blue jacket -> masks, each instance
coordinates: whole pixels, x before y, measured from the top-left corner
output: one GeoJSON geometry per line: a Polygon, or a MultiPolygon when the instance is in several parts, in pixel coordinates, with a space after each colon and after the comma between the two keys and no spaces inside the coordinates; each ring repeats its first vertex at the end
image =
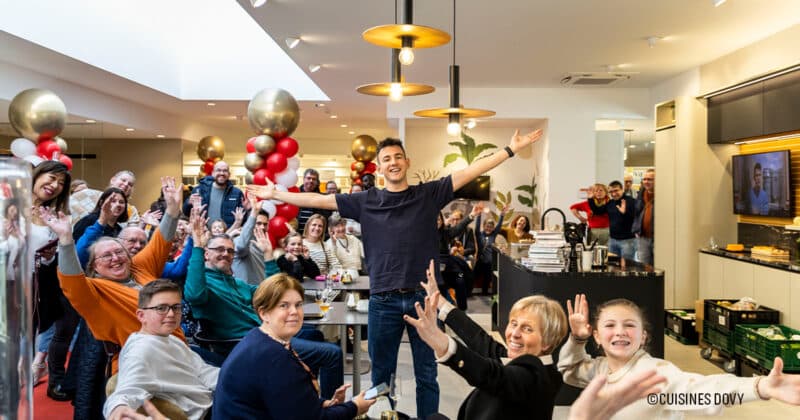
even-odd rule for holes
{"type": "MultiPolygon", "coordinates": [[[[234,217],[232,212],[238,207],[242,206],[244,195],[242,191],[234,186],[231,181],[228,181],[223,195],[222,205],[220,211],[221,216],[226,225],[231,226],[234,222],[234,217]]],[[[213,176],[205,176],[199,183],[192,192],[199,194],[202,200],[202,204],[209,205],[211,189],[213,188],[214,180],[213,176]]],[[[188,197],[183,206],[183,211],[184,215],[189,216],[191,210],[191,206],[188,197]]]]}

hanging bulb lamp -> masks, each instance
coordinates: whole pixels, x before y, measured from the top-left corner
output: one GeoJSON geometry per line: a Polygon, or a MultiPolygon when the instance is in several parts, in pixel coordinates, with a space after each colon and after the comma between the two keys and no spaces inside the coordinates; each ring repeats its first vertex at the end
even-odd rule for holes
{"type": "Polygon", "coordinates": [[[400,49],[399,62],[404,65],[411,65],[414,60],[413,48],[431,48],[440,46],[449,42],[451,38],[449,34],[441,30],[413,23],[413,0],[403,0],[403,10],[402,23],[376,26],[368,29],[362,33],[363,40],[378,46],[395,49],[400,49]]]}
{"type": "Polygon", "coordinates": [[[358,93],[375,96],[388,96],[391,100],[396,101],[401,100],[403,96],[414,96],[426,94],[433,92],[435,88],[429,85],[414,83],[406,83],[403,78],[401,72],[401,67],[399,61],[400,49],[392,49],[391,60],[392,75],[391,76],[391,82],[383,83],[368,84],[360,86],[356,89],[358,93]]]}

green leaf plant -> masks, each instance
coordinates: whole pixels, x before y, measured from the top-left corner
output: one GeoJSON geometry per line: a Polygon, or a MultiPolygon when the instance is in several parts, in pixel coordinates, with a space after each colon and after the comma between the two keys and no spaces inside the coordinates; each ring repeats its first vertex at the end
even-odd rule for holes
{"type": "Polygon", "coordinates": [[[461,135],[462,141],[449,142],[448,144],[459,149],[460,153],[450,153],[444,156],[443,168],[459,159],[463,159],[468,165],[473,163],[476,160],[486,156],[481,156],[481,154],[488,150],[497,148],[496,145],[489,143],[476,144],[475,140],[464,132],[461,135]]]}

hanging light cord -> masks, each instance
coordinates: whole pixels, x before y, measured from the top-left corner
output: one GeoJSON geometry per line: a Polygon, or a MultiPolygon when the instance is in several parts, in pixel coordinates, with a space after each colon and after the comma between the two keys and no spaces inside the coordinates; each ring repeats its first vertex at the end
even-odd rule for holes
{"type": "Polygon", "coordinates": [[[452,27],[453,35],[453,65],[455,65],[456,61],[456,0],[453,0],[453,29],[452,27]]]}
{"type": "Polygon", "coordinates": [[[394,23],[397,24],[398,24],[398,4],[397,0],[395,0],[394,7],[394,12],[395,14],[394,19],[394,23]]]}

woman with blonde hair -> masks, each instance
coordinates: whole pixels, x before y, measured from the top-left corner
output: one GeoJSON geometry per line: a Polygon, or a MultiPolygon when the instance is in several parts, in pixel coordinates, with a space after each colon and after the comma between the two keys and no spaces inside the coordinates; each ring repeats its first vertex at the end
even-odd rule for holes
{"type": "Polygon", "coordinates": [[[303,231],[303,244],[308,250],[310,257],[317,265],[321,274],[326,275],[342,268],[340,263],[333,250],[325,245],[324,238],[327,227],[325,217],[319,214],[313,214],[307,221],[303,231]]]}

